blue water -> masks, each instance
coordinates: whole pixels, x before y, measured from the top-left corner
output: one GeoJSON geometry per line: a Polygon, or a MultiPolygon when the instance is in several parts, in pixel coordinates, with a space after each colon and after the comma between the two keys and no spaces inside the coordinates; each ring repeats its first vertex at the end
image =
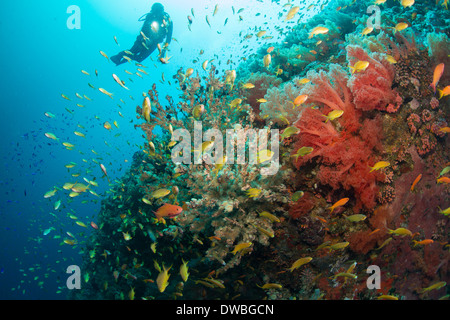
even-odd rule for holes
{"type": "Polygon", "coordinates": [[[110,181],[120,177],[130,165],[133,154],[143,142],[140,130],[134,130],[135,109],[142,101],[142,94],[157,83],[161,101],[167,93],[177,98],[177,90],[168,83],[179,68],[199,57],[199,51],[204,49],[204,58],[222,60],[222,68],[233,68],[237,66],[239,58],[250,53],[256,40],[249,41],[250,49],[244,52],[238,35],[266,22],[266,29],[273,28],[281,6],[271,1],[220,1],[220,9],[215,18],[211,18],[215,1],[196,1],[190,4],[182,0],[164,1],[165,9],[175,22],[170,54],[172,62],[164,66],[157,61],[157,52],[144,62],[150,75],[132,76],[132,83],[124,70],[136,72],[136,66],[128,63],[117,67],[98,52],[102,50],[109,56],[130,48],[141,28],[138,18],[150,10],[151,1],[74,1],[56,0],[40,2],[27,0],[3,2],[0,6],[0,69],[1,105],[0,126],[2,166],[0,170],[0,299],[66,299],[66,267],[72,264],[81,264],[82,246],[71,247],[61,243],[69,231],[80,240],[94,229],[79,227],[67,216],[71,213],[87,224],[95,220],[102,199],[88,193],[72,199],[62,187],[67,182],[84,182],[83,177],[97,181],[99,186],[94,189],[97,194],[105,195],[109,187],[98,164],[92,160],[105,164],[110,181]],[[66,24],[72,13],[66,13],[70,4],[80,7],[80,29],[69,29],[66,24]],[[114,93],[114,100],[89,87],[88,83],[114,93]],[[247,8],[242,14],[245,18],[241,23],[231,11],[232,4],[236,9],[247,8]],[[127,91],[114,82],[111,73],[116,73],[131,90],[127,91]],[[193,6],[196,15],[191,30],[187,29],[187,18],[193,6]],[[117,121],[119,127],[108,131],[103,126],[104,121],[117,121]],[[56,186],[61,189],[48,200],[42,196],[56,186]],[[46,131],[55,134],[60,141],[51,140],[45,136],[46,131]],[[67,150],[61,142],[68,142],[75,145],[74,150],[67,150]],[[212,26],[208,27],[205,21],[205,14],[209,14],[212,26]],[[92,101],[77,98],[76,93],[88,96],[92,101]],[[77,165],[70,170],[64,166],[74,161],[77,165]],[[74,135],[74,131],[85,132],[85,138],[74,135]],[[54,202],[61,200],[61,207],[55,211],[54,202]],[[54,118],[45,117],[46,111],[55,114],[54,118]],[[51,233],[44,235],[44,231],[52,227],[51,233]],[[231,56],[231,65],[224,65],[231,56]],[[68,96],[70,101],[63,99],[61,94],[68,96]],[[87,71],[90,75],[82,74],[81,70],[87,71]],[[162,84],[162,72],[166,80],[162,84]],[[230,20],[223,26],[226,17],[230,20]],[[115,44],[114,35],[120,44],[115,44]]]}

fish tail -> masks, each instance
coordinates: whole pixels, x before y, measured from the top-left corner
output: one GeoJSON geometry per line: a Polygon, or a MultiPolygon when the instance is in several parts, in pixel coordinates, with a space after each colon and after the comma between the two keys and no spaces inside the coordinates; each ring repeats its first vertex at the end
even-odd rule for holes
{"type": "Polygon", "coordinates": [[[439,97],[438,99],[441,99],[443,96],[443,90],[438,89],[439,97]]]}
{"type": "Polygon", "coordinates": [[[433,83],[431,83],[430,86],[433,90],[434,93],[436,93],[436,85],[433,83]]]}
{"type": "Polygon", "coordinates": [[[354,67],[349,65],[348,67],[351,69],[351,73],[354,74],[355,70],[355,68],[354,67]]]}
{"type": "Polygon", "coordinates": [[[370,167],[371,169],[369,172],[369,173],[374,171],[376,169],[374,167],[370,167]]]}
{"type": "Polygon", "coordinates": [[[293,101],[289,101],[291,104],[292,102],[293,108],[294,110],[296,106],[295,103],[293,101]]]}

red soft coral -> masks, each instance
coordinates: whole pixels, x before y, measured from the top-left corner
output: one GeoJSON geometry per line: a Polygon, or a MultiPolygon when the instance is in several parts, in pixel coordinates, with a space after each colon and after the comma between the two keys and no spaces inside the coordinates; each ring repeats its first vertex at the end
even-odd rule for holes
{"type": "Polygon", "coordinates": [[[348,84],[353,96],[353,102],[356,108],[366,111],[371,110],[385,110],[389,104],[394,104],[398,107],[403,102],[396,91],[391,89],[395,74],[394,69],[390,63],[381,55],[377,53],[369,54],[362,48],[358,46],[350,45],[346,47],[347,53],[347,58],[349,65],[353,65],[359,61],[365,61],[369,62],[369,66],[364,71],[353,74],[348,84]]]}
{"type": "MultiPolygon", "coordinates": [[[[303,87],[301,94],[307,94],[308,98],[307,102],[310,104],[318,104],[327,107],[322,111],[326,114],[333,110],[343,110],[344,114],[341,118],[341,124],[343,125],[347,132],[353,132],[359,129],[360,126],[358,121],[360,113],[352,104],[352,94],[348,86],[347,87],[348,77],[346,72],[340,65],[334,64],[330,64],[328,73],[322,70],[318,72],[312,70],[307,73],[307,78],[311,81],[303,87]]],[[[320,116],[320,120],[325,119],[320,116]]]]}
{"type": "Polygon", "coordinates": [[[357,109],[353,103],[353,96],[347,84],[348,80],[346,72],[338,65],[331,65],[329,72],[320,71],[319,73],[312,71],[307,74],[312,84],[303,87],[302,94],[308,94],[308,103],[323,106],[325,110],[343,110],[344,114],[334,122],[324,122],[323,112],[318,109],[307,108],[295,124],[300,130],[294,150],[305,146],[314,148],[313,152],[296,160],[295,164],[298,168],[315,158],[318,162],[319,168],[317,176],[321,184],[330,186],[333,190],[338,191],[344,190],[353,192],[356,202],[354,209],[356,212],[363,208],[371,209],[375,208],[378,189],[376,182],[383,178],[381,174],[374,172],[370,172],[369,166],[375,164],[375,154],[382,151],[381,139],[382,139],[381,121],[379,117],[372,119],[365,119],[361,124],[362,111],[357,109]]]}

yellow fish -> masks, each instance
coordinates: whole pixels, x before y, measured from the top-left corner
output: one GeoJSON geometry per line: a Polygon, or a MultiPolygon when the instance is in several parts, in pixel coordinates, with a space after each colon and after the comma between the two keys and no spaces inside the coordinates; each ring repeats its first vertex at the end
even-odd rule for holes
{"type": "Polygon", "coordinates": [[[124,82],[120,80],[120,79],[116,74],[112,74],[113,77],[116,82],[122,87],[127,90],[129,90],[129,88],[127,88],[124,84],[124,82]]]}
{"type": "Polygon", "coordinates": [[[394,57],[390,55],[386,55],[386,58],[388,62],[392,64],[396,64],[397,62],[397,61],[394,57]]]}
{"type": "Polygon", "coordinates": [[[75,130],[74,134],[81,137],[85,137],[85,135],[83,133],[76,131],[75,130]]]}
{"type": "Polygon", "coordinates": [[[67,142],[63,142],[63,145],[67,148],[73,148],[76,147],[72,144],[67,142]]]}
{"type": "Polygon", "coordinates": [[[296,162],[300,156],[302,157],[307,155],[313,152],[314,150],[314,148],[310,147],[300,147],[296,153],[297,154],[292,155],[292,157],[295,157],[296,162]]]}
{"type": "Polygon", "coordinates": [[[289,126],[291,127],[286,128],[281,135],[281,141],[293,135],[300,133],[300,129],[294,126],[289,126]]]}
{"type": "Polygon", "coordinates": [[[256,229],[265,235],[271,238],[275,237],[273,232],[260,227],[255,225],[253,225],[256,229]]]}
{"type": "Polygon", "coordinates": [[[242,99],[238,98],[237,98],[233,100],[232,100],[229,105],[233,108],[241,104],[242,103],[242,99]]]}
{"type": "Polygon", "coordinates": [[[365,215],[361,214],[355,214],[353,215],[347,216],[346,219],[352,222],[359,222],[365,220],[367,217],[365,215]]]}
{"type": "Polygon", "coordinates": [[[295,6],[291,8],[288,13],[285,19],[285,21],[287,21],[293,19],[297,12],[298,12],[300,8],[299,6],[295,6]]]}
{"type": "Polygon", "coordinates": [[[265,149],[260,151],[257,156],[257,163],[259,164],[263,163],[267,161],[269,161],[273,158],[274,152],[270,150],[265,149]]]}
{"type": "Polygon", "coordinates": [[[268,32],[264,30],[262,30],[260,31],[255,35],[259,38],[263,36],[268,32]]]}
{"type": "Polygon", "coordinates": [[[100,54],[106,58],[108,61],[109,59],[110,58],[106,55],[107,54],[102,51],[100,51],[100,54]]]}
{"type": "Polygon", "coordinates": [[[389,233],[392,234],[405,236],[404,235],[412,236],[412,232],[409,230],[405,228],[398,228],[394,230],[389,229],[389,233]]]}
{"type": "Polygon", "coordinates": [[[202,68],[203,68],[205,72],[209,61],[207,60],[205,60],[202,64],[202,68]]]}
{"type": "Polygon", "coordinates": [[[112,96],[113,94],[102,88],[99,88],[98,90],[106,95],[108,95],[112,100],[113,98],[112,96]]]}
{"type": "Polygon", "coordinates": [[[414,6],[415,0],[401,0],[401,4],[404,8],[409,7],[411,7],[413,4],[414,6]]]}
{"type": "Polygon", "coordinates": [[[44,194],[44,198],[48,198],[53,197],[56,193],[57,189],[56,189],[49,191],[44,194]]]}
{"type": "Polygon", "coordinates": [[[445,286],[446,286],[446,282],[444,281],[440,281],[442,282],[438,282],[428,287],[421,290],[420,293],[424,293],[432,290],[436,290],[441,288],[445,286]]]}
{"type": "Polygon", "coordinates": [[[272,222],[278,222],[276,223],[280,222],[280,219],[274,215],[266,211],[262,211],[264,212],[260,212],[259,215],[260,216],[268,219],[272,222]]]}
{"type": "Polygon", "coordinates": [[[301,85],[301,84],[305,84],[309,82],[310,82],[310,80],[306,78],[303,78],[297,81],[297,83],[301,85]]]}
{"type": "Polygon", "coordinates": [[[267,283],[262,286],[256,285],[260,288],[265,289],[281,289],[282,287],[282,285],[281,284],[271,283],[267,283]]]}
{"type": "Polygon", "coordinates": [[[215,166],[214,170],[213,171],[216,176],[222,168],[223,168],[227,161],[227,156],[223,156],[223,158],[216,163],[215,166]]]}
{"type": "Polygon", "coordinates": [[[157,284],[157,286],[160,292],[164,292],[164,291],[168,285],[168,280],[170,276],[171,275],[167,272],[172,268],[170,266],[167,270],[164,265],[163,263],[163,270],[161,270],[156,280],[157,284]]]}
{"type": "Polygon", "coordinates": [[[450,207],[447,207],[449,208],[443,210],[439,208],[440,211],[438,212],[444,215],[449,215],[450,213],[450,207]]]}
{"type": "Polygon", "coordinates": [[[76,221],[76,224],[82,227],[88,228],[87,227],[84,223],[80,221],[76,221]]]}
{"type": "Polygon", "coordinates": [[[250,188],[247,192],[248,197],[250,197],[250,198],[259,196],[262,191],[261,189],[254,188],[250,188]]]}
{"type": "Polygon", "coordinates": [[[184,282],[186,282],[189,276],[187,262],[185,262],[182,258],[182,265],[180,267],[180,275],[182,278],[184,282]]]}
{"type": "Polygon", "coordinates": [[[398,300],[398,297],[391,295],[380,295],[380,296],[376,298],[379,300],[398,300]]]}
{"type": "Polygon", "coordinates": [[[348,278],[357,279],[357,275],[355,274],[344,272],[340,273],[339,273],[329,278],[332,279],[336,279],[338,277],[343,277],[348,278]]]}
{"type": "Polygon", "coordinates": [[[404,30],[410,26],[406,23],[402,22],[400,23],[399,23],[394,27],[393,28],[395,32],[401,31],[404,30]]]}
{"type": "Polygon", "coordinates": [[[330,112],[329,111],[328,115],[321,115],[324,116],[326,118],[325,122],[326,124],[329,120],[332,121],[342,116],[344,112],[343,110],[334,110],[330,112]]]}
{"type": "Polygon", "coordinates": [[[289,270],[292,272],[296,269],[305,264],[309,263],[313,258],[311,257],[304,257],[299,259],[294,262],[289,270]]]}
{"type": "Polygon", "coordinates": [[[64,242],[65,243],[69,245],[74,245],[78,242],[75,240],[69,239],[65,239],[64,242]]]}
{"type": "Polygon", "coordinates": [[[362,35],[366,35],[369,34],[374,30],[373,27],[366,27],[366,29],[365,27],[361,33],[362,35]]]}
{"type": "Polygon", "coordinates": [[[269,66],[271,62],[271,56],[272,55],[268,54],[264,56],[263,59],[263,63],[264,67],[267,67],[265,68],[269,67],[269,66]]]}
{"type": "Polygon", "coordinates": [[[446,86],[443,90],[438,89],[439,97],[439,99],[443,99],[441,98],[449,95],[450,95],[450,85],[446,86]]]}
{"type": "Polygon", "coordinates": [[[128,296],[130,300],[134,300],[135,294],[134,288],[132,286],[131,289],[128,294],[128,296]]]}
{"type": "Polygon", "coordinates": [[[251,89],[255,87],[255,85],[251,83],[247,83],[243,84],[242,88],[247,89],[251,89]]]}
{"type": "Polygon", "coordinates": [[[128,241],[132,239],[131,235],[127,232],[122,232],[123,236],[125,241],[128,241]]]}
{"type": "Polygon", "coordinates": [[[234,255],[238,252],[243,250],[244,249],[249,248],[252,244],[252,242],[247,242],[245,243],[241,243],[235,246],[233,251],[231,253],[235,254],[234,255]]]}
{"type": "Polygon", "coordinates": [[[57,141],[60,139],[56,137],[57,136],[52,133],[47,132],[46,134],[45,132],[45,136],[50,139],[57,141]]]}
{"type": "Polygon", "coordinates": [[[349,245],[349,242],[339,242],[341,243],[336,243],[331,245],[326,248],[329,248],[331,250],[336,250],[343,249],[349,245]]]}
{"type": "Polygon", "coordinates": [[[367,61],[358,61],[352,66],[349,65],[350,70],[351,68],[351,73],[354,74],[356,72],[360,72],[366,70],[369,65],[369,62],[367,61]]]}
{"type": "Polygon", "coordinates": [[[292,201],[296,202],[301,199],[304,195],[304,191],[298,190],[300,191],[297,191],[293,194],[291,199],[292,201]]]}
{"type": "Polygon", "coordinates": [[[196,120],[200,119],[200,116],[206,111],[205,109],[205,105],[201,104],[197,104],[192,110],[192,114],[196,120]]]}
{"type": "Polygon", "coordinates": [[[156,199],[164,197],[168,195],[171,191],[168,189],[162,188],[157,190],[152,193],[152,198],[156,198],[156,199]]]}
{"type": "Polygon", "coordinates": [[[370,172],[384,168],[390,166],[390,163],[386,161],[381,161],[377,162],[373,167],[369,167],[371,168],[370,172]]]}
{"type": "Polygon", "coordinates": [[[325,27],[315,27],[310,33],[308,39],[310,39],[314,37],[316,35],[320,34],[324,34],[328,33],[329,29],[325,27]]]}

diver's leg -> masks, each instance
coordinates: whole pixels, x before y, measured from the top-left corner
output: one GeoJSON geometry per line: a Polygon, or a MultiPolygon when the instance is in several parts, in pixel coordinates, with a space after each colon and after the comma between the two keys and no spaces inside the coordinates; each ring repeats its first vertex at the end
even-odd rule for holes
{"type": "Polygon", "coordinates": [[[122,56],[127,54],[123,51],[121,52],[120,52],[116,55],[110,57],[111,61],[112,61],[117,65],[118,65],[122,64],[126,62],[126,59],[122,58],[124,57],[122,56]]]}
{"type": "Polygon", "coordinates": [[[138,53],[134,58],[134,60],[140,63],[140,62],[144,61],[147,57],[151,55],[152,52],[156,49],[157,45],[158,44],[154,44],[150,46],[149,45],[148,49],[146,48],[138,53]]]}
{"type": "Polygon", "coordinates": [[[111,57],[111,60],[117,65],[119,65],[127,62],[127,59],[123,58],[123,56],[129,57],[129,58],[133,59],[137,52],[139,52],[142,46],[141,41],[142,43],[142,35],[139,35],[136,39],[136,40],[131,49],[127,51],[132,52],[132,56],[124,51],[122,51],[116,55],[111,57]]]}

